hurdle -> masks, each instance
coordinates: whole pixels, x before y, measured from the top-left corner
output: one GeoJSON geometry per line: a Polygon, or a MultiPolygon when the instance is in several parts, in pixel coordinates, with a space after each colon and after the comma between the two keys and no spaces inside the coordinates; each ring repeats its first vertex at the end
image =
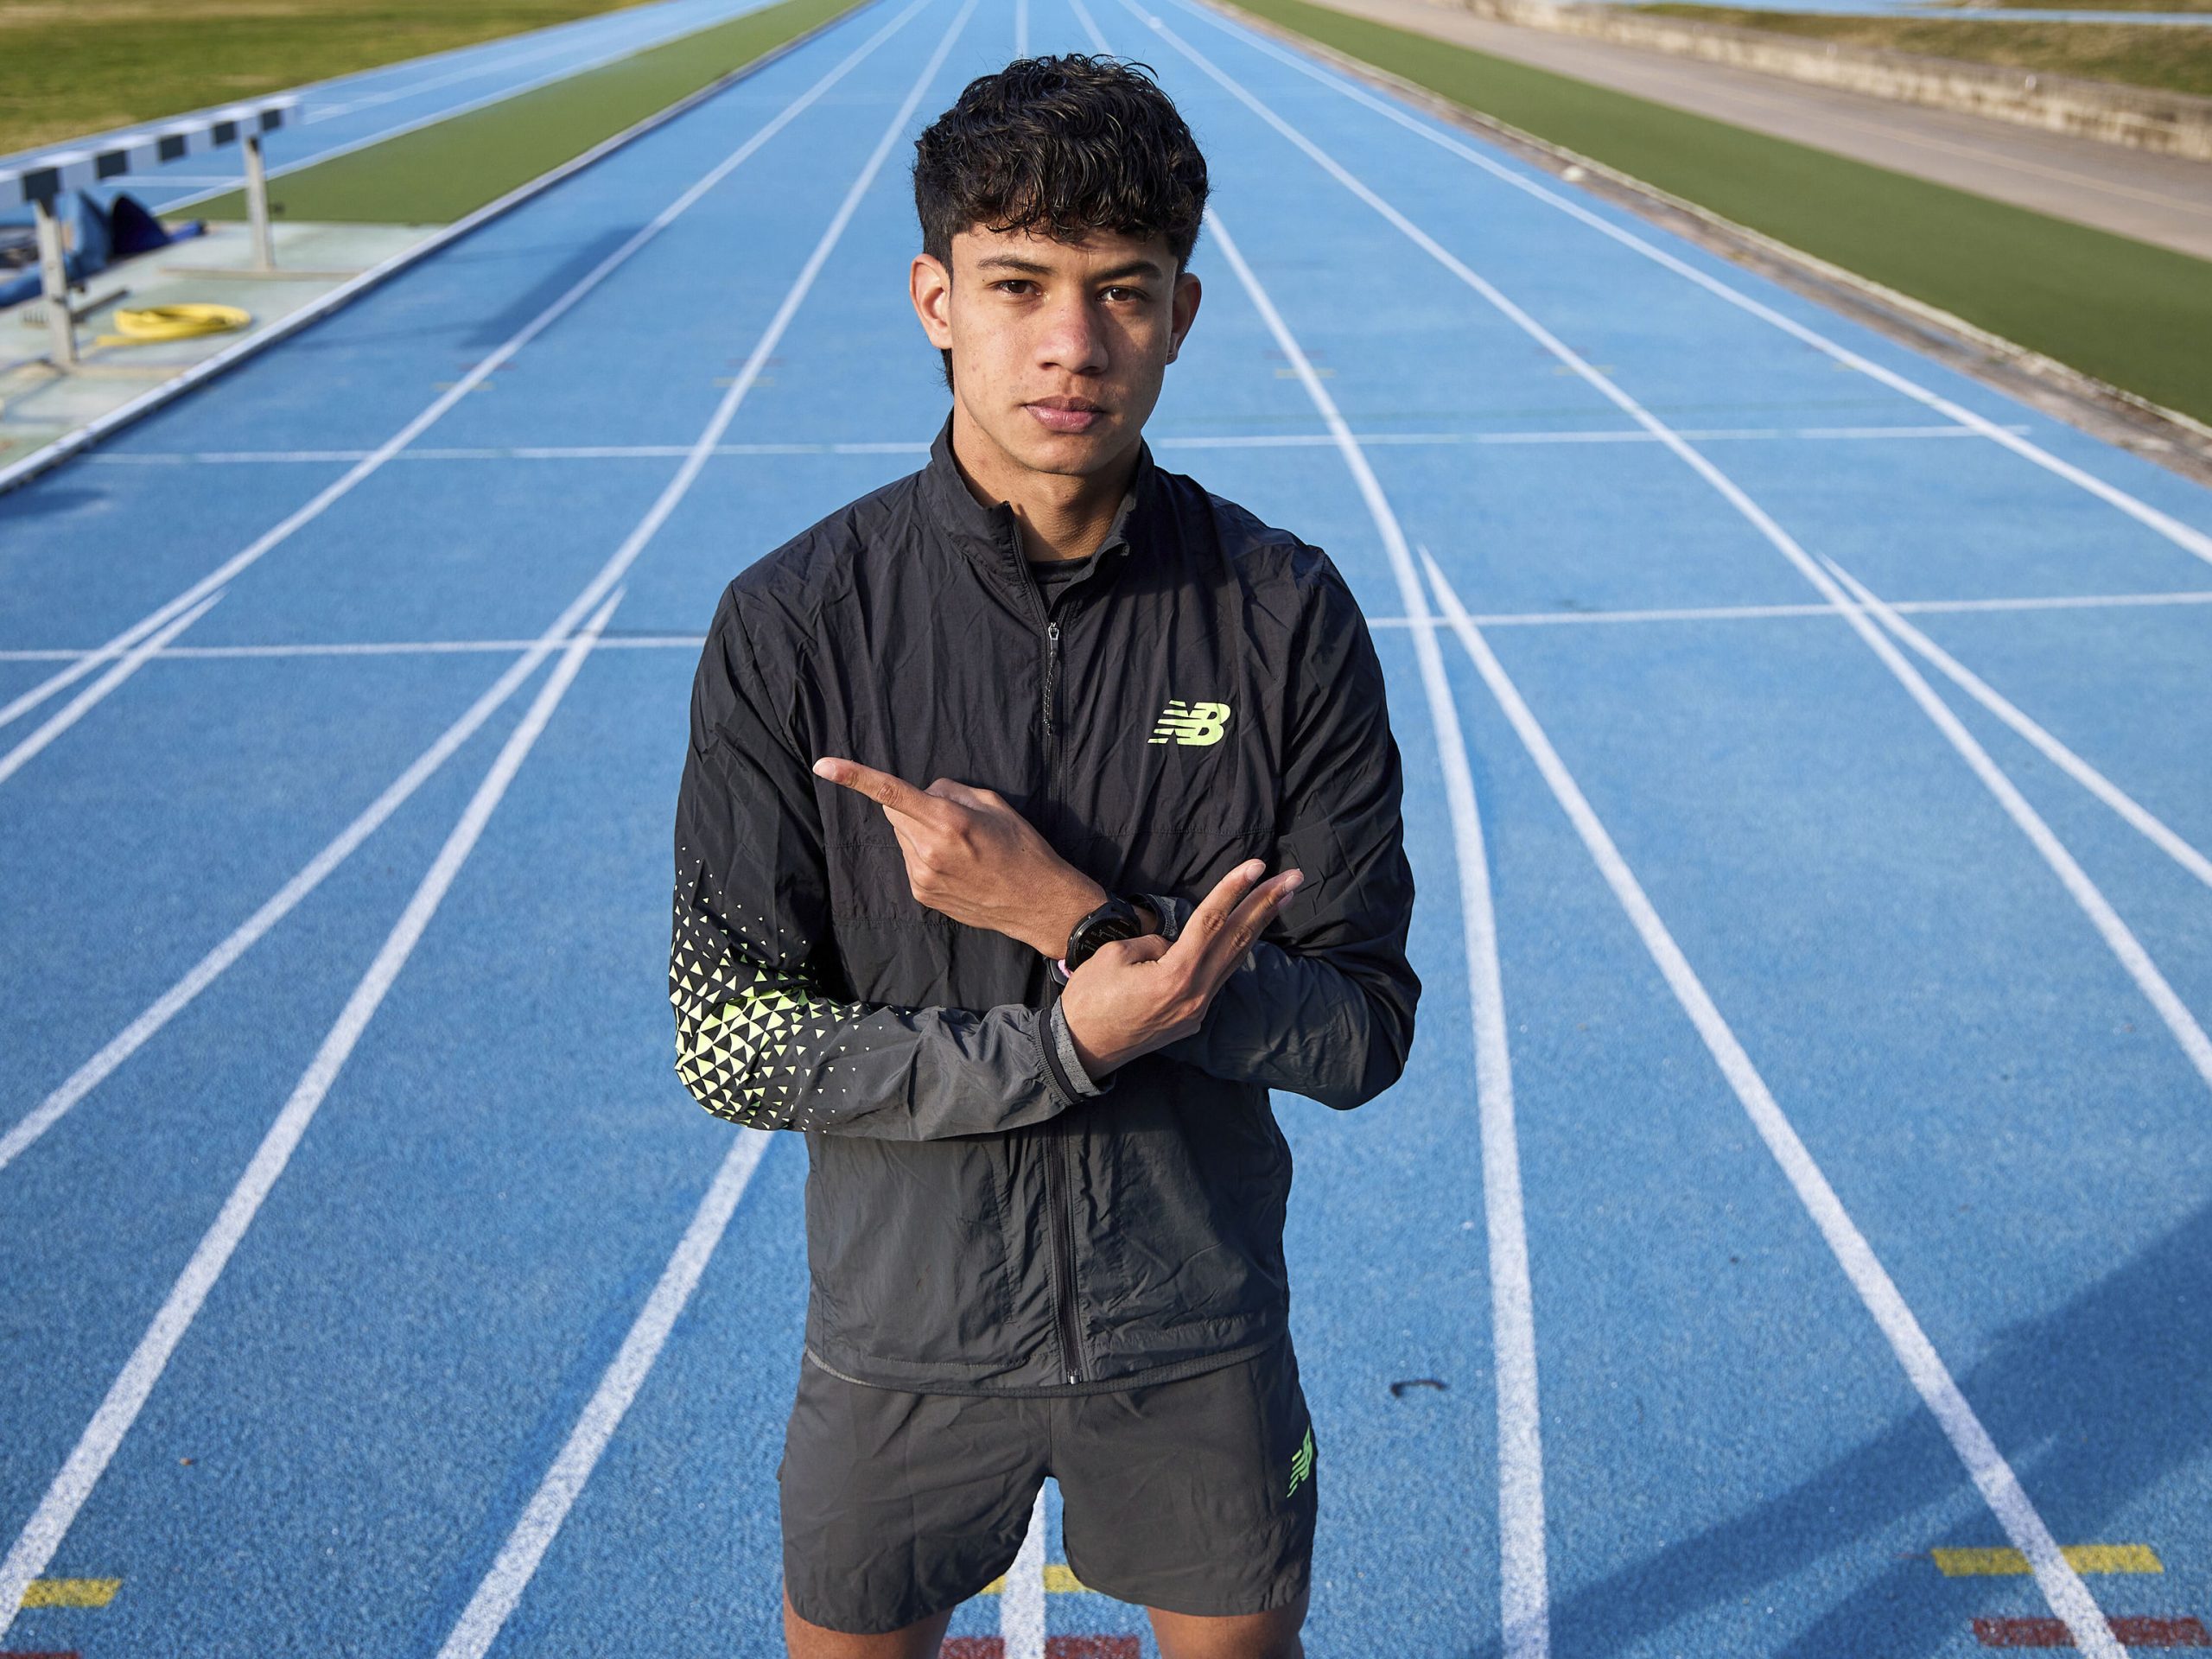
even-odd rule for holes
{"type": "Polygon", "coordinates": [[[53,366],[66,372],[79,363],[61,228],[54,207],[64,193],[162,166],[235,143],[243,148],[253,271],[267,275],[276,270],[262,135],[281,127],[300,95],[288,92],[211,110],[102,143],[96,148],[50,153],[23,163],[0,168],[0,207],[31,206],[34,215],[53,366]]]}

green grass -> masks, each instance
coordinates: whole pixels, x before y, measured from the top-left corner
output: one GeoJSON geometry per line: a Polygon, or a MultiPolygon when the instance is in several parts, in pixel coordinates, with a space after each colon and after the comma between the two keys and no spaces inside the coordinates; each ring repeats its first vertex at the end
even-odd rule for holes
{"type": "MultiPolygon", "coordinates": [[[[1459,104],[1592,158],[1798,249],[1952,313],[1986,330],[2199,420],[2212,421],[2212,264],[1297,0],[1239,0],[1244,9],[1411,80],[1459,104]]],[[[1470,168],[1468,188],[1484,188],[1470,168]]]]}
{"type": "MultiPolygon", "coordinates": [[[[853,5],[857,0],[783,0],[773,5],[661,45],[597,69],[274,179],[270,188],[272,213],[285,218],[315,221],[441,223],[458,219],[853,5]]],[[[233,192],[189,210],[199,216],[234,219],[245,217],[243,195],[233,192]]]]}
{"type": "MultiPolygon", "coordinates": [[[[2212,0],[1994,0],[2008,9],[2030,10],[2082,10],[2177,13],[2212,13],[2212,0]]],[[[1934,7],[1990,3],[1992,0],[1929,0],[1934,7]]]]}
{"type": "Polygon", "coordinates": [[[2208,27],[2047,21],[2029,14],[2018,20],[1957,20],[1936,16],[1852,16],[1762,10],[1666,1],[1633,8],[1636,11],[1820,41],[1961,60],[2043,73],[2062,74],[2197,95],[2212,95],[2212,14],[2207,16],[2208,27]]]}
{"type": "Polygon", "coordinates": [[[0,0],[0,154],[61,141],[625,8],[639,0],[0,0]]]}

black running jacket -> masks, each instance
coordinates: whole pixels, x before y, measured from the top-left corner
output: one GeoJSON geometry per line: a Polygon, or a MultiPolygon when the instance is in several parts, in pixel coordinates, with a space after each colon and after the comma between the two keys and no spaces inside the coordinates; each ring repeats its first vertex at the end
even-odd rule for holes
{"type": "Polygon", "coordinates": [[[1350,1109],[1387,1090],[1405,1067],[1421,985],[1406,953],[1414,885],[1402,844],[1401,766],[1375,646],[1349,588],[1326,554],[1155,463],[1147,444],[1108,537],[1046,607],[1007,504],[980,505],[955,467],[948,416],[925,465],[838,510],[743,570],[721,594],[696,671],[677,817],[671,979],[679,1077],[706,1110],[746,1125],[805,1134],[809,1354],[859,1382],[930,1391],[1035,1395],[1130,1387],[1192,1374],[1256,1353],[1287,1328],[1283,1225],[1293,1161],[1268,1100],[1274,1088],[1350,1109]],[[1305,880],[1218,991],[1197,1032],[1091,1080],[1067,1042],[1049,959],[1006,935],[957,923],[913,899],[899,846],[880,806],[810,770],[820,756],[847,756],[925,787],[939,776],[997,791],[1069,861],[1114,893],[1154,899],[1171,935],[1231,867],[1256,855],[1305,880]]]}

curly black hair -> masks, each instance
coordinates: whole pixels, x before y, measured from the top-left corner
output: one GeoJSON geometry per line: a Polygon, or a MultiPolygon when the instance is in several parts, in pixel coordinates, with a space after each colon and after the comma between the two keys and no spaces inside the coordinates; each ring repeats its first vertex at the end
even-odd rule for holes
{"type": "MultiPolygon", "coordinates": [[[[1067,241],[1099,229],[1144,240],[1163,236],[1181,273],[1198,238],[1209,187],[1205,162],[1185,123],[1147,65],[1100,54],[1021,58],[968,84],[955,104],[918,136],[912,177],[925,250],[950,270],[952,237],[979,225],[995,232],[1033,229],[1067,241]]],[[[945,384],[951,385],[950,353],[944,352],[945,384]]]]}

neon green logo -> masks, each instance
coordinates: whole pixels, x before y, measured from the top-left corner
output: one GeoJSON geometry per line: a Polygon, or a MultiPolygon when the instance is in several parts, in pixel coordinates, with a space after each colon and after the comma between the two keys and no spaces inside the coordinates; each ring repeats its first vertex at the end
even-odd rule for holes
{"type": "Polygon", "coordinates": [[[1228,704],[1211,702],[1186,702],[1181,699],[1170,699],[1160,715],[1149,741],[1155,744],[1171,742],[1196,747],[1211,746],[1222,738],[1230,713],[1228,704]]]}
{"type": "Polygon", "coordinates": [[[1293,1456],[1291,1480],[1285,1494],[1286,1498],[1294,1493],[1297,1488],[1312,1472],[1315,1452],[1313,1432],[1309,1422],[1302,1442],[1293,1456]]]}

